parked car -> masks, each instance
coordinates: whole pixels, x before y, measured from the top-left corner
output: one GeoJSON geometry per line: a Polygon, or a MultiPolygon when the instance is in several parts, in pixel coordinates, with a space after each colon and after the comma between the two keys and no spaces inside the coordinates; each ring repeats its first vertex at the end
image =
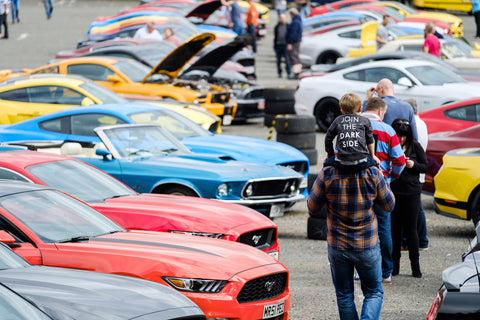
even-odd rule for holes
{"type": "Polygon", "coordinates": [[[470,148],[466,149],[455,149],[447,152],[443,158],[443,165],[435,176],[435,191],[434,196],[436,211],[438,213],[453,217],[472,221],[476,227],[480,219],[480,176],[479,172],[480,164],[480,148],[470,148]]]}
{"type": "MultiPolygon", "coordinates": [[[[131,277],[87,271],[53,267],[33,266],[11,250],[6,244],[0,242],[0,308],[2,312],[2,317],[8,319],[27,319],[32,320],[55,319],[96,319],[100,320],[109,319],[172,319],[179,319],[206,320],[203,312],[190,300],[172,288],[149,281],[131,277]]],[[[11,236],[3,229],[0,233],[1,240],[11,236]]]]}
{"type": "Polygon", "coordinates": [[[189,81],[183,81],[176,78],[179,73],[188,61],[213,40],[214,34],[205,33],[196,36],[189,41],[178,47],[161,61],[154,68],[150,68],[135,60],[117,57],[83,57],[66,59],[34,69],[29,74],[49,73],[60,74],[73,74],[83,76],[117,93],[130,94],[168,98],[183,102],[193,102],[198,103],[214,114],[220,116],[224,125],[230,124],[235,114],[236,104],[231,101],[232,93],[225,88],[201,82],[189,81]]]}
{"type": "MultiPolygon", "coordinates": [[[[10,78],[0,83],[0,102],[3,106],[0,115],[0,124],[11,124],[45,114],[75,106],[82,106],[98,104],[124,103],[128,101],[121,96],[86,78],[74,75],[44,74],[10,78]]],[[[204,128],[213,132],[221,132],[220,118],[198,105],[191,103],[181,103],[170,100],[151,99],[145,102],[165,107],[181,114],[190,119],[204,128]]],[[[142,100],[145,96],[129,96],[134,100],[142,100]]]]}
{"type": "Polygon", "coordinates": [[[126,231],[91,207],[57,190],[30,183],[3,180],[0,184],[0,202],[3,233],[2,242],[8,242],[14,251],[32,264],[85,270],[124,275],[154,281],[173,288],[185,295],[201,308],[207,318],[263,319],[266,314],[276,317],[282,316],[287,320],[291,297],[288,284],[289,273],[287,268],[274,258],[253,247],[231,241],[147,231],[126,231]]]}
{"type": "MultiPolygon", "coordinates": [[[[155,193],[185,195],[219,200],[248,206],[257,210],[270,217],[283,216],[284,211],[306,197],[301,193],[307,186],[307,179],[299,173],[288,167],[267,165],[257,163],[237,161],[223,154],[207,154],[193,153],[165,129],[157,125],[146,125],[121,124],[117,125],[98,127],[94,130],[104,144],[98,145],[98,138],[93,136],[91,127],[86,128],[81,132],[77,132],[72,135],[65,134],[65,141],[77,141],[84,145],[83,149],[79,143],[68,143],[62,148],[49,148],[54,152],[76,157],[112,175],[140,193],[155,193]]],[[[24,136],[23,140],[32,140],[34,137],[24,136]]],[[[115,119],[111,117],[105,117],[106,122],[115,119]]]]}
{"type": "Polygon", "coordinates": [[[463,101],[442,106],[419,113],[420,118],[425,121],[429,134],[438,132],[449,131],[458,131],[480,124],[480,98],[471,98],[463,101]]]}
{"type": "Polygon", "coordinates": [[[351,6],[359,4],[376,2],[378,0],[339,0],[341,1],[336,1],[317,6],[311,8],[311,12],[310,16],[315,16],[331,12],[337,11],[342,9],[346,9],[351,6]]]}
{"type": "MultiPolygon", "coordinates": [[[[23,141],[27,140],[38,141],[63,141],[67,140],[78,141],[90,141],[101,142],[94,132],[94,128],[107,125],[129,123],[162,125],[166,129],[192,151],[197,153],[220,154],[233,160],[250,162],[273,166],[282,166],[291,168],[308,179],[309,165],[308,158],[300,151],[286,144],[280,142],[255,138],[226,135],[217,135],[203,129],[188,119],[167,109],[149,105],[136,103],[121,104],[105,105],[80,108],[74,108],[40,117],[12,125],[0,127],[0,141],[23,141]]],[[[306,188],[301,188],[300,193],[308,195],[306,188]]]]}
{"type": "Polygon", "coordinates": [[[370,62],[332,72],[319,76],[306,77],[300,80],[295,95],[295,110],[297,114],[315,115],[320,130],[326,130],[334,119],[340,114],[338,102],[345,92],[351,92],[363,97],[368,89],[377,85],[378,81],[384,78],[389,78],[394,84],[395,96],[402,99],[415,99],[419,107],[419,112],[449,103],[460,101],[476,96],[480,85],[475,82],[467,82],[456,74],[431,62],[417,60],[403,59],[405,60],[379,61],[370,62]]]}
{"type": "Polygon", "coordinates": [[[472,9],[472,4],[470,1],[452,0],[445,1],[431,0],[413,0],[413,5],[418,8],[429,8],[445,10],[460,11],[467,13],[470,13],[472,9]]]}
{"type": "Polygon", "coordinates": [[[429,165],[429,169],[425,177],[425,182],[423,186],[423,190],[433,194],[435,191],[434,178],[443,164],[443,157],[450,150],[462,148],[471,148],[480,147],[480,124],[472,127],[457,131],[452,131],[440,132],[429,134],[429,139],[426,154],[429,165]]]}
{"type": "Polygon", "coordinates": [[[7,180],[17,180],[45,185],[58,189],[88,204],[127,230],[144,230],[177,233],[221,239],[243,243],[253,246],[277,258],[279,254],[278,231],[276,225],[268,218],[254,210],[243,206],[206,199],[168,195],[137,193],[119,181],[103,172],[76,159],[44,152],[18,150],[1,152],[0,159],[0,178],[7,180]]]}

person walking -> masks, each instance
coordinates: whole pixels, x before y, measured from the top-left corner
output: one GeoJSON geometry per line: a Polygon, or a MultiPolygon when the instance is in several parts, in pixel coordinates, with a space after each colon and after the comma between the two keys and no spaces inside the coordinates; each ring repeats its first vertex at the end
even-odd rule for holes
{"type": "Polygon", "coordinates": [[[10,6],[10,0],[0,0],[0,33],[1,35],[1,30],[3,25],[3,34],[0,39],[8,39],[9,37],[8,28],[7,17],[9,12],[10,6]]]}
{"type": "Polygon", "coordinates": [[[392,81],[386,78],[383,78],[378,82],[376,87],[372,87],[367,90],[366,95],[366,99],[364,102],[364,108],[368,100],[369,101],[375,93],[387,104],[387,109],[383,121],[388,124],[392,126],[393,121],[398,118],[404,118],[408,120],[413,131],[414,140],[418,140],[416,123],[412,107],[406,102],[394,96],[394,87],[392,81]]]}
{"type": "Polygon", "coordinates": [[[283,77],[282,76],[282,68],[281,63],[283,58],[285,62],[285,69],[287,77],[291,76],[291,67],[287,49],[286,35],[287,31],[287,18],[284,12],[279,15],[279,20],[274,29],[274,49],[276,57],[277,73],[279,78],[283,77]]]}
{"type": "Polygon", "coordinates": [[[421,145],[413,139],[413,130],[407,119],[397,119],[392,123],[392,127],[396,132],[406,157],[406,166],[399,178],[391,183],[391,189],[395,195],[396,203],[391,215],[393,251],[392,255],[393,259],[393,267],[392,276],[398,275],[400,270],[401,247],[402,229],[404,233],[407,241],[411,269],[413,277],[418,278],[422,277],[419,260],[419,244],[417,230],[417,221],[421,203],[421,195],[422,187],[419,178],[419,173],[426,173],[428,169],[428,164],[425,153],[421,145]]]}
{"type": "Polygon", "coordinates": [[[300,45],[302,40],[302,36],[303,30],[302,20],[297,9],[295,8],[290,8],[288,11],[290,15],[291,21],[289,25],[288,23],[286,36],[287,44],[287,48],[289,55],[290,62],[292,66],[292,70],[293,74],[287,78],[292,79],[298,79],[302,69],[302,65],[299,56],[300,49],[300,45]]]}
{"type": "Polygon", "coordinates": [[[241,9],[238,3],[238,0],[233,0],[233,1],[230,5],[230,9],[232,25],[232,30],[238,35],[242,35],[244,32],[244,28],[243,23],[241,17],[241,9]]]}
{"type": "Polygon", "coordinates": [[[431,54],[435,56],[440,57],[441,48],[442,48],[439,38],[434,34],[435,32],[435,28],[431,24],[427,24],[424,30],[425,34],[425,38],[424,43],[422,47],[423,52],[431,54]]]}
{"type": "Polygon", "coordinates": [[[356,172],[345,172],[332,166],[324,166],[315,181],[307,202],[310,217],[320,213],[323,206],[327,204],[327,247],[332,279],[336,294],[338,311],[341,319],[359,319],[355,304],[353,273],[357,270],[362,283],[361,287],[364,297],[361,314],[361,319],[379,319],[383,300],[381,257],[378,241],[377,219],[373,211],[373,206],[376,204],[386,211],[391,211],[395,204],[395,199],[386,179],[378,167],[370,167],[356,172]]]}
{"type": "Polygon", "coordinates": [[[376,33],[377,50],[379,49],[388,42],[388,31],[387,27],[390,22],[390,18],[388,15],[384,15],[382,21],[382,23],[378,25],[376,33]]]}
{"type": "Polygon", "coordinates": [[[474,16],[476,28],[475,39],[479,39],[480,37],[480,0],[471,0],[472,6],[472,11],[474,16]]]}
{"type": "Polygon", "coordinates": [[[274,7],[277,13],[277,14],[279,18],[281,13],[282,14],[286,12],[287,2],[286,0],[275,0],[274,5],[274,7]]]}
{"type": "Polygon", "coordinates": [[[12,24],[21,22],[20,21],[19,16],[19,10],[20,0],[11,0],[11,4],[12,20],[12,24]]]}
{"type": "MultiPolygon", "coordinates": [[[[405,156],[394,129],[383,121],[384,116],[388,108],[386,103],[380,97],[374,97],[368,100],[362,116],[370,120],[376,142],[376,155],[380,161],[379,166],[383,174],[389,182],[399,178],[405,166],[405,156]]],[[[392,259],[393,248],[391,232],[391,212],[383,210],[381,207],[376,205],[373,209],[378,220],[378,229],[382,261],[382,279],[383,283],[391,283],[393,268],[393,257],[392,259]]]]}
{"type": "Polygon", "coordinates": [[[48,19],[50,19],[52,15],[54,4],[53,0],[40,0],[43,2],[47,18],[48,19]]]}
{"type": "Polygon", "coordinates": [[[257,51],[257,44],[256,31],[258,24],[259,15],[254,2],[252,1],[254,0],[246,0],[249,5],[249,9],[247,13],[246,23],[247,25],[247,32],[252,38],[252,50],[255,54],[257,51]]]}
{"type": "Polygon", "coordinates": [[[159,40],[163,40],[163,38],[159,31],[157,30],[154,22],[153,21],[149,21],[146,25],[138,29],[135,34],[133,38],[136,39],[142,39],[159,40]]]}

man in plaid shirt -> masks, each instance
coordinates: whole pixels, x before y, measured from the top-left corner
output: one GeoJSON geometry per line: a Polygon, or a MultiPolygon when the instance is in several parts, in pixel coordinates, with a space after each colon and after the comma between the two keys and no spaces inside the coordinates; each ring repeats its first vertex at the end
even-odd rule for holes
{"type": "Polygon", "coordinates": [[[323,167],[314,184],[307,203],[310,215],[315,216],[325,204],[328,209],[327,219],[328,233],[327,239],[328,247],[328,256],[330,264],[333,283],[335,288],[340,319],[359,319],[354,302],[354,283],[353,276],[355,267],[360,277],[364,300],[362,308],[361,319],[379,319],[383,298],[381,258],[378,240],[377,219],[373,211],[373,205],[379,205],[384,211],[391,211],[395,203],[394,196],[385,177],[377,167],[369,167],[361,171],[346,173],[332,166],[323,167]]]}

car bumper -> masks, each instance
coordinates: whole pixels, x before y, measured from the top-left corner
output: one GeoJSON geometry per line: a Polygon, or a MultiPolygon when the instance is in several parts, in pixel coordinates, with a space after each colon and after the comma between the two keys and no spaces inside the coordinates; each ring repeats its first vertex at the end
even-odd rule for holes
{"type": "Polygon", "coordinates": [[[235,114],[235,120],[237,121],[246,120],[252,118],[260,117],[264,116],[265,100],[263,99],[237,99],[233,100],[237,103],[237,110],[235,114]]]}
{"type": "Polygon", "coordinates": [[[435,209],[436,213],[446,216],[459,219],[468,220],[471,218],[467,214],[468,203],[464,202],[454,201],[447,200],[435,197],[434,200],[435,209]]]}

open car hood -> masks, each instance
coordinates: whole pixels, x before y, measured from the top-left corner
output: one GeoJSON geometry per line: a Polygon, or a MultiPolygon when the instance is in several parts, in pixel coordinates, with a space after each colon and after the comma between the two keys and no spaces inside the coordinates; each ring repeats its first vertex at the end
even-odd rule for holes
{"type": "Polygon", "coordinates": [[[172,79],[176,78],[185,65],[206,46],[216,39],[214,33],[202,33],[192,37],[174,50],[168,55],[156,66],[150,72],[140,83],[144,83],[154,74],[160,74],[168,76],[172,79]]]}
{"type": "Polygon", "coordinates": [[[222,4],[220,0],[208,0],[201,3],[188,13],[184,16],[187,18],[194,17],[199,18],[205,20],[218,9],[222,6],[222,4]]]}
{"type": "Polygon", "coordinates": [[[234,38],[235,39],[210,51],[204,55],[196,61],[186,70],[181,73],[185,74],[189,72],[196,71],[206,71],[211,76],[227,61],[238,52],[246,46],[251,43],[251,37],[248,35],[241,35],[234,38]]]}

